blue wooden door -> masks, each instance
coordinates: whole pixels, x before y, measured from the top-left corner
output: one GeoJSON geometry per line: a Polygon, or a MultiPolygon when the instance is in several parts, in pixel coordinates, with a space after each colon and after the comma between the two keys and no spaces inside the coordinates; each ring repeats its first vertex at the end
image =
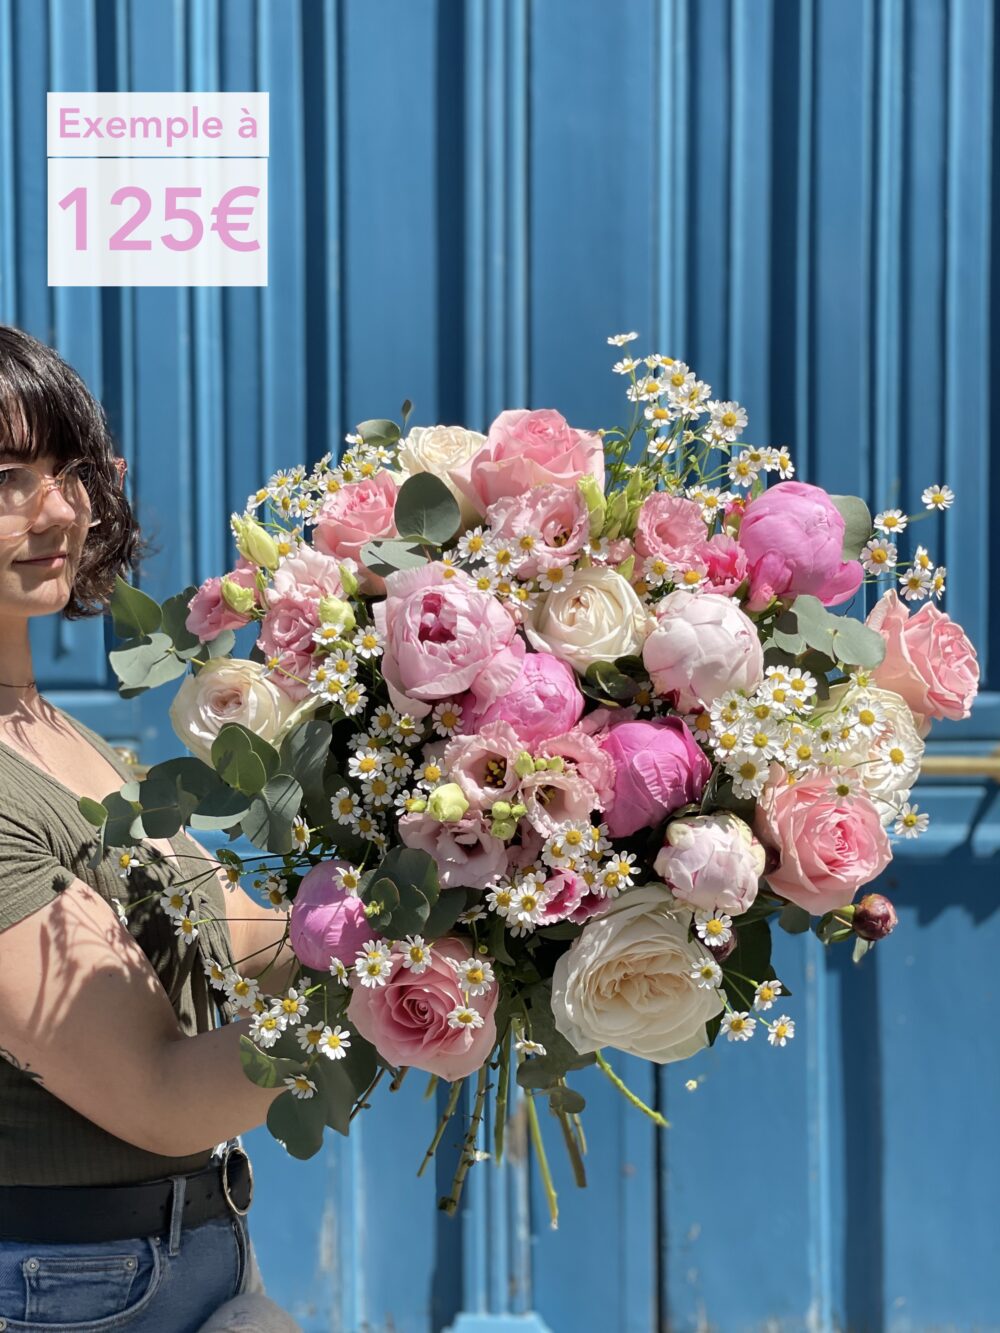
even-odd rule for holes
{"type": "MultiPolygon", "coordinates": [[[[926,539],[951,572],[947,606],[981,646],[986,685],[970,725],[935,728],[930,753],[988,757],[1000,741],[990,608],[999,473],[991,471],[996,241],[994,27],[990,0],[274,0],[0,0],[0,316],[54,342],[101,394],[130,465],[140,517],[159,547],[142,580],[159,597],[226,567],[226,516],[279,464],[318,458],[358,421],[415,401],[415,420],[485,426],[503,406],[556,406],[578,425],[614,424],[625,412],[605,336],[640,329],[644,348],[682,356],[721,392],[747,405],[752,441],[789,445],[808,480],[914,510],[923,485],[947,480],[960,494],[943,532],[927,522],[926,539]],[[48,289],[45,284],[44,92],[48,89],[268,89],[271,109],[270,287],[262,291],[48,289]]],[[[449,1222],[434,1207],[448,1180],[413,1176],[437,1113],[414,1076],[308,1164],[288,1161],[262,1130],[249,1136],[261,1186],[253,1226],[267,1285],[309,1331],[396,1333],[600,1330],[1000,1329],[993,1261],[998,1232],[1000,1069],[994,1050],[998,796],[987,776],[929,776],[919,796],[934,821],[923,841],[903,846],[883,885],[901,912],[898,933],[855,968],[808,938],[779,937],[778,972],[793,990],[797,1038],[789,1048],[719,1048],[657,1075],[625,1059],[618,1068],[673,1124],[660,1135],[590,1072],[577,1081],[588,1098],[589,1191],[576,1195],[554,1136],[547,1134],[563,1215],[551,1232],[518,1119],[507,1168],[475,1167],[461,1217],[449,1222]]],[[[101,625],[35,625],[39,675],[58,702],[151,762],[176,750],[166,718],[169,690],[122,702],[109,680],[101,625]]]]}

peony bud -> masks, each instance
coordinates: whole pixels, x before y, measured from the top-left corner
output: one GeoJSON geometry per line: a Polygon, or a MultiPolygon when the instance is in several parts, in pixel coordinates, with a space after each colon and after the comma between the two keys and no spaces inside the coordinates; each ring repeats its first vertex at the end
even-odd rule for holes
{"type": "Polygon", "coordinates": [[[440,822],[457,822],[463,817],[469,808],[469,803],[458,783],[448,783],[438,787],[432,792],[428,802],[428,813],[440,822]]]}
{"type": "Polygon", "coordinates": [[[276,542],[255,519],[234,516],[232,523],[237,548],[240,554],[265,569],[272,570],[276,568],[279,562],[279,554],[276,542]]]}
{"type": "Polygon", "coordinates": [[[881,894],[871,893],[863,897],[856,905],[852,922],[854,932],[863,939],[870,941],[878,941],[889,935],[897,924],[898,918],[892,903],[881,894]]]}
{"type": "Polygon", "coordinates": [[[325,596],[320,598],[318,609],[320,623],[334,625],[343,635],[349,633],[355,628],[356,622],[353,610],[349,604],[341,599],[333,596],[325,596]]]}
{"type": "Polygon", "coordinates": [[[220,590],[223,601],[235,613],[242,616],[246,616],[250,614],[255,606],[256,598],[254,589],[244,587],[224,576],[221,581],[220,590]]]}

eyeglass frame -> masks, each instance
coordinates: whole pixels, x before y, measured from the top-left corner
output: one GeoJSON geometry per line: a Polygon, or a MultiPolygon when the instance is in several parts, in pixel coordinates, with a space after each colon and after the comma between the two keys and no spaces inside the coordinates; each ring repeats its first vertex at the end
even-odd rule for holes
{"type": "MultiPolygon", "coordinates": [[[[28,525],[21,533],[0,533],[0,541],[15,540],[27,534],[38,517],[50,490],[59,489],[61,496],[67,504],[71,503],[66,496],[60,480],[69,469],[80,463],[89,463],[93,460],[82,458],[73,458],[54,474],[35,474],[40,479],[36,493],[37,499],[35,510],[28,521],[28,525]]],[[[18,468],[29,471],[35,471],[22,463],[0,464],[0,475],[10,470],[18,468]]],[[[99,518],[87,525],[88,532],[101,524],[99,518]]],[[[119,470],[119,479],[124,480],[125,466],[119,470]]],[[[124,460],[115,460],[116,464],[120,462],[124,465],[124,460]]]]}

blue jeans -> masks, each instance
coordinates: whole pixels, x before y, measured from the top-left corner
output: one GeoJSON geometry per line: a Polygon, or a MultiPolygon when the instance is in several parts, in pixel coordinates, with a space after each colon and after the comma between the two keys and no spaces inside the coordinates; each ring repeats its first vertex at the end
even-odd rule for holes
{"type": "Polygon", "coordinates": [[[0,1333],[146,1333],[195,1333],[209,1316],[246,1286],[251,1248],[246,1217],[234,1213],[188,1228],[181,1226],[182,1193],[176,1187],[170,1229],[165,1234],[93,1243],[43,1244],[0,1240],[0,1333]]]}

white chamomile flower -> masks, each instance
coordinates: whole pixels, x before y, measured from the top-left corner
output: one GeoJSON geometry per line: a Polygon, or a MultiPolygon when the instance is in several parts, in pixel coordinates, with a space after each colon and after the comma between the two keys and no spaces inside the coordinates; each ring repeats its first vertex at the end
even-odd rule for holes
{"type": "Polygon", "coordinates": [[[767,1025],[768,1031],[768,1043],[774,1046],[785,1046],[789,1040],[794,1039],[795,1025],[792,1019],[786,1015],[783,1015],[767,1025]]]}
{"type": "Polygon", "coordinates": [[[383,942],[373,940],[366,943],[362,951],[358,953],[355,963],[355,973],[363,986],[370,988],[384,986],[393,967],[393,962],[389,946],[383,942]]]}
{"type": "Polygon", "coordinates": [[[895,567],[897,560],[897,546],[886,538],[872,537],[862,550],[860,556],[863,567],[868,573],[879,575],[891,570],[895,567]]]}
{"type": "Polygon", "coordinates": [[[458,553],[464,558],[471,561],[486,559],[492,540],[492,534],[480,525],[463,533],[457,544],[458,553]]]}
{"type": "Polygon", "coordinates": [[[540,876],[529,875],[524,877],[514,890],[511,905],[507,914],[508,921],[513,923],[512,930],[515,935],[525,934],[533,930],[542,919],[544,908],[548,898],[548,892],[540,876]]]}
{"type": "Polygon", "coordinates": [[[448,1015],[447,1020],[450,1027],[458,1029],[463,1028],[469,1030],[475,1030],[484,1026],[485,1019],[477,1010],[467,1005],[459,1004],[448,1015]]]}
{"type": "Polygon", "coordinates": [[[714,959],[707,957],[693,966],[690,973],[691,978],[696,981],[699,988],[708,989],[718,988],[721,984],[723,977],[722,969],[714,959]]]}
{"type": "Polygon", "coordinates": [[[373,626],[358,628],[352,640],[352,646],[358,657],[368,660],[380,655],[382,648],[382,638],[373,626]]]}
{"type": "Polygon", "coordinates": [[[338,698],[342,711],[348,716],[355,716],[365,708],[367,701],[367,688],[355,679],[345,684],[338,698]]]}
{"type": "Polygon", "coordinates": [[[632,853],[619,853],[610,859],[601,870],[598,881],[600,891],[608,896],[615,897],[618,893],[634,884],[636,855],[632,853]]]}
{"type": "Polygon", "coordinates": [[[727,474],[732,485],[741,488],[749,488],[755,480],[760,469],[749,458],[748,451],[744,450],[731,458],[727,468],[727,474]]]}
{"type": "Polygon", "coordinates": [[[304,1073],[287,1076],[284,1080],[284,1085],[296,1099],[308,1099],[314,1096],[317,1090],[316,1084],[304,1073]]]}
{"type": "Polygon", "coordinates": [[[485,918],[487,914],[483,907],[478,903],[472,907],[460,913],[457,919],[459,923],[469,925],[473,924],[485,918]]]}
{"type": "Polygon", "coordinates": [[[330,960],[329,970],[330,974],[339,982],[344,985],[348,984],[349,978],[349,971],[343,961],[338,958],[334,957],[330,960]]]}
{"type": "Polygon", "coordinates": [[[320,1039],[319,1048],[323,1055],[332,1060],[338,1060],[346,1058],[351,1042],[351,1033],[340,1025],[332,1028],[327,1024],[323,1029],[320,1039]]]}
{"type": "Polygon", "coordinates": [[[729,1041],[748,1040],[752,1037],[756,1027],[756,1020],[750,1016],[749,1011],[735,1011],[729,1010],[723,1017],[720,1027],[720,1032],[726,1036],[729,1041]]]}
{"type": "Polygon", "coordinates": [[[925,572],[930,573],[934,567],[934,563],[927,548],[922,545],[918,545],[911,562],[913,566],[920,569],[925,572]]]}
{"type": "Polygon", "coordinates": [[[931,577],[931,582],[930,586],[932,594],[936,600],[940,600],[945,591],[947,571],[945,566],[941,566],[935,568],[931,577]]]}
{"type": "Polygon", "coordinates": [[[927,830],[929,823],[929,815],[925,812],[921,812],[917,805],[907,802],[900,808],[893,825],[893,831],[896,835],[909,839],[915,838],[927,830]]]}
{"type": "Polygon", "coordinates": [[[852,704],[848,714],[854,733],[866,739],[875,739],[882,732],[886,725],[886,716],[884,708],[874,699],[863,696],[852,704]]]}
{"type": "Polygon", "coordinates": [[[899,582],[903,598],[908,601],[924,600],[930,593],[932,580],[929,572],[918,567],[912,567],[899,576],[899,582]]]}
{"type": "Polygon", "coordinates": [[[887,535],[901,533],[906,529],[908,522],[907,516],[900,509],[887,509],[877,514],[874,520],[874,526],[877,531],[887,535]]]}
{"type": "Polygon", "coordinates": [[[252,1009],[260,994],[260,983],[257,978],[249,977],[243,977],[235,970],[227,976],[225,987],[226,996],[237,1009],[252,1009]]]}
{"type": "Polygon", "coordinates": [[[170,916],[179,918],[187,915],[190,909],[190,899],[187,890],[177,886],[171,886],[161,894],[158,900],[163,911],[170,916]]]}
{"type": "Polygon", "coordinates": [[[421,813],[427,809],[427,794],[402,787],[394,796],[393,806],[394,812],[398,817],[410,814],[421,813]]]}
{"type": "Polygon", "coordinates": [[[462,706],[452,701],[445,701],[434,708],[431,716],[434,729],[439,736],[450,737],[454,735],[462,722],[462,706]]]}
{"type": "Polygon", "coordinates": [[[733,789],[736,796],[748,798],[756,797],[762,790],[769,772],[769,760],[763,755],[744,748],[725,758],[725,765],[733,780],[733,789]]]}
{"type": "Polygon", "coordinates": [[[515,1051],[526,1056],[535,1055],[543,1056],[547,1054],[546,1048],[540,1043],[530,1039],[524,1038],[520,1038],[515,1041],[515,1051]]]}
{"type": "Polygon", "coordinates": [[[389,748],[383,751],[384,771],[385,775],[396,785],[406,780],[413,771],[414,761],[412,756],[404,750],[389,748]]]}
{"type": "Polygon", "coordinates": [[[769,758],[777,756],[783,746],[783,738],[776,721],[772,716],[761,719],[754,719],[748,722],[741,738],[743,747],[759,758],[769,758]]]}
{"type": "Polygon", "coordinates": [[[775,1001],[783,992],[783,986],[776,978],[761,983],[756,986],[753,1003],[753,1008],[758,1011],[765,1011],[771,1008],[775,1001]]]}
{"type": "Polygon", "coordinates": [[[366,749],[351,756],[348,763],[348,771],[349,775],[365,781],[382,771],[383,760],[381,751],[374,749],[366,749]]]}
{"type": "Polygon", "coordinates": [[[390,735],[393,743],[412,746],[420,742],[421,736],[421,728],[414,717],[408,713],[399,713],[394,715],[394,722],[390,735]]]}
{"type": "Polygon", "coordinates": [[[414,771],[414,778],[417,786],[422,789],[431,790],[440,783],[444,775],[444,771],[440,763],[435,759],[429,759],[425,763],[418,765],[414,771]]]}
{"type": "Polygon", "coordinates": [[[562,587],[568,582],[572,572],[570,568],[559,565],[541,568],[537,577],[541,589],[546,592],[555,590],[562,587]]]}
{"type": "Polygon", "coordinates": [[[295,1025],[301,1022],[307,1017],[309,1010],[309,1004],[302,991],[297,987],[290,987],[284,995],[276,998],[273,1005],[274,1009],[284,1014],[288,1025],[295,1025]]]}
{"type": "Polygon", "coordinates": [[[537,583],[532,582],[520,582],[511,588],[508,600],[523,611],[534,606],[539,597],[539,587],[537,583]]]}
{"type": "Polygon", "coordinates": [[[711,703],[709,710],[710,718],[717,728],[722,729],[733,727],[739,723],[747,707],[747,701],[744,697],[733,690],[728,690],[711,703]]]}
{"type": "Polygon", "coordinates": [[[800,712],[808,711],[816,695],[818,686],[816,678],[810,673],[806,671],[793,670],[788,680],[787,684],[795,703],[795,709],[800,712]]]}
{"type": "Polygon", "coordinates": [[[921,495],[921,501],[928,510],[946,510],[954,503],[955,495],[951,488],[946,485],[935,485],[925,488],[921,495]]]}
{"type": "Polygon", "coordinates": [[[670,564],[670,579],[676,589],[691,592],[696,592],[703,588],[708,581],[708,571],[706,566],[670,564]]]}
{"type": "Polygon", "coordinates": [[[304,1025],[300,1027],[296,1035],[300,1048],[310,1053],[317,1051],[324,1029],[322,1023],[313,1025],[304,1025]]]}
{"type": "Polygon", "coordinates": [[[374,775],[368,780],[362,782],[362,793],[367,805],[377,808],[385,807],[391,804],[393,793],[398,785],[385,775],[380,773],[374,775]]]}
{"type": "Polygon", "coordinates": [[[746,426],[748,420],[746,411],[739,403],[727,401],[710,401],[707,406],[711,418],[706,432],[712,439],[730,443],[734,442],[746,426]]]}
{"type": "Polygon", "coordinates": [[[701,940],[720,946],[728,943],[732,935],[732,919],[730,915],[724,912],[715,912],[704,909],[699,909],[694,914],[694,921],[696,932],[701,940]]]}
{"type": "Polygon", "coordinates": [[[137,852],[131,849],[126,849],[118,856],[118,878],[127,879],[133,869],[141,868],[144,864],[139,857],[137,852]]]}
{"type": "Polygon", "coordinates": [[[272,1011],[256,1014],[250,1025],[250,1038],[259,1046],[266,1049],[274,1045],[286,1026],[278,1014],[272,1011]]]}
{"type": "Polygon", "coordinates": [[[339,789],[331,799],[331,814],[336,821],[345,824],[353,824],[360,812],[360,802],[358,796],[345,786],[339,789]]]}
{"type": "Polygon", "coordinates": [[[459,961],[448,959],[458,978],[459,985],[472,996],[477,997],[484,995],[490,990],[495,980],[492,966],[490,961],[473,956],[459,961]]]}
{"type": "Polygon", "coordinates": [[[391,733],[395,720],[395,713],[392,708],[385,706],[376,711],[369,723],[371,732],[382,740],[391,733]]]}
{"type": "Polygon", "coordinates": [[[676,450],[678,446],[678,440],[667,435],[657,434],[648,442],[647,452],[658,460],[671,456],[676,450]]]}
{"type": "Polygon", "coordinates": [[[626,333],[622,333],[610,336],[607,339],[608,344],[614,346],[621,347],[632,341],[636,340],[639,336],[638,332],[633,331],[626,333]]]}
{"type": "Polygon", "coordinates": [[[227,970],[214,959],[210,957],[204,959],[202,964],[205,975],[211,985],[217,988],[225,989],[227,978],[227,970]]]}
{"type": "Polygon", "coordinates": [[[292,839],[294,849],[301,852],[308,850],[311,839],[311,831],[307,821],[299,815],[293,819],[292,828],[292,839]]]}
{"type": "Polygon", "coordinates": [[[432,959],[432,952],[423,937],[418,934],[408,936],[397,945],[403,967],[417,975],[422,974],[428,967],[432,959]]]}
{"type": "Polygon", "coordinates": [[[514,890],[509,883],[502,882],[491,887],[486,895],[486,902],[491,911],[504,918],[508,917],[513,907],[514,901],[514,890]]]}
{"type": "Polygon", "coordinates": [[[174,931],[176,936],[180,939],[191,941],[198,936],[198,930],[191,917],[185,914],[185,915],[174,918],[174,931]]]}
{"type": "Polygon", "coordinates": [[[488,566],[495,571],[497,575],[509,575],[518,567],[523,557],[516,544],[511,542],[497,539],[492,546],[487,559],[488,566]]]}
{"type": "Polygon", "coordinates": [[[620,374],[631,374],[643,363],[629,356],[615,363],[612,368],[613,373],[620,374]]]}

